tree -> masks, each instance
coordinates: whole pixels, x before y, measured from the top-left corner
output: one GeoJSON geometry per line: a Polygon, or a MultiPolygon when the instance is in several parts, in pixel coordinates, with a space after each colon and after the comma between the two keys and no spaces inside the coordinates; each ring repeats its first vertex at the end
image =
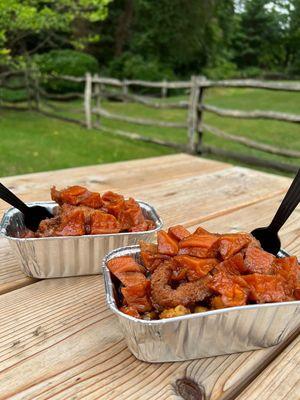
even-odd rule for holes
{"type": "Polygon", "coordinates": [[[161,0],[157,1],[149,0],[116,0],[109,5],[109,17],[98,29],[101,36],[101,47],[89,46],[90,50],[96,55],[102,64],[110,63],[118,67],[113,69],[114,74],[116,70],[122,74],[122,65],[143,65],[153,69],[155,65],[163,70],[169,69],[179,76],[188,76],[192,73],[199,74],[206,65],[214,65],[216,58],[225,57],[224,48],[229,44],[232,27],[232,20],[234,16],[234,0],[225,1],[213,0],[202,1],[196,0],[161,0]]]}
{"type": "Polygon", "coordinates": [[[300,75],[300,50],[299,46],[300,40],[300,0],[292,0],[289,4],[289,16],[287,32],[286,39],[286,51],[285,66],[290,72],[295,74],[300,75]]]}
{"type": "Polygon", "coordinates": [[[81,21],[86,21],[93,23],[104,20],[107,15],[107,6],[110,0],[47,0],[0,0],[0,55],[5,56],[13,56],[23,54],[31,54],[46,46],[50,48],[63,42],[69,46],[82,47],[89,41],[99,39],[94,35],[78,34],[78,27],[81,21]]]}
{"type": "Polygon", "coordinates": [[[284,55],[283,39],[284,35],[284,26],[282,22],[282,14],[275,8],[271,7],[273,2],[266,0],[249,0],[239,3],[243,10],[238,16],[239,27],[236,33],[234,42],[236,55],[235,59],[239,67],[256,67],[270,69],[281,66],[284,55]]]}

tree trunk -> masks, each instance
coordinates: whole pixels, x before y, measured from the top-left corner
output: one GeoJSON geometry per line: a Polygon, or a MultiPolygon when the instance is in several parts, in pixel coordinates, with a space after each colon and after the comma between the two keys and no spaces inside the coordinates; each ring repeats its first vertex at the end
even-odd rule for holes
{"type": "Polygon", "coordinates": [[[125,4],[125,8],[123,12],[120,16],[118,22],[118,27],[116,31],[115,44],[115,57],[120,56],[123,52],[124,46],[126,42],[128,36],[130,24],[131,24],[133,15],[133,0],[126,0],[125,4]]]}

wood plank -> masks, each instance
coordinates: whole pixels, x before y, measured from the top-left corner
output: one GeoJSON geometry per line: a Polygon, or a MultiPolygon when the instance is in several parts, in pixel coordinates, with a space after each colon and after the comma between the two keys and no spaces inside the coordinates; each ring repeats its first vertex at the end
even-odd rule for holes
{"type": "MultiPolygon", "coordinates": [[[[127,350],[115,317],[107,310],[104,300],[104,290],[101,276],[43,281],[4,295],[0,296],[0,309],[4,310],[0,322],[0,398],[13,397],[19,399],[100,399],[161,399],[182,400],[178,393],[178,383],[187,381],[196,383],[193,390],[199,391],[201,387],[205,390],[207,400],[222,400],[234,398],[252,380],[281,352],[286,344],[262,350],[179,363],[155,364],[142,363],[134,358],[127,350]],[[76,293],[75,302],[72,294],[76,293]]],[[[276,200],[270,199],[206,222],[204,226],[213,230],[231,230],[251,228],[259,221],[265,223],[282,197],[277,195],[276,200]]],[[[299,226],[300,212],[298,208],[284,229],[283,235],[287,250],[299,252],[300,247],[299,226]]],[[[280,355],[274,362],[280,361],[280,355]]],[[[252,400],[260,397],[248,398],[252,400]]]]}
{"type": "Polygon", "coordinates": [[[281,349],[276,348],[180,363],[150,364],[138,361],[128,352],[116,319],[106,308],[104,300],[102,277],[87,277],[85,278],[68,278],[57,280],[46,280],[0,297],[0,308],[5,311],[1,320],[0,345],[0,399],[11,397],[18,399],[46,399],[50,397],[57,399],[117,399],[180,399],[176,392],[176,382],[181,379],[188,379],[205,389],[208,399],[222,399],[227,398],[238,390],[239,385],[255,371],[258,364],[267,364],[270,358],[281,349]],[[72,296],[76,292],[76,302],[72,296]]]}
{"type": "Polygon", "coordinates": [[[141,188],[133,188],[133,195],[137,198],[144,199],[154,206],[163,219],[166,225],[182,223],[191,225],[203,221],[216,218],[216,217],[264,200],[285,192],[290,183],[290,179],[243,168],[239,167],[233,167],[227,169],[199,176],[195,176],[167,181],[162,184],[158,183],[148,186],[147,189],[141,188]]]}
{"type": "MultiPolygon", "coordinates": [[[[102,191],[110,189],[124,191],[125,186],[129,196],[134,187],[143,188],[156,182],[181,178],[195,174],[200,175],[232,167],[227,164],[198,158],[183,154],[168,156],[122,162],[117,163],[75,168],[43,173],[39,173],[2,178],[2,182],[7,185],[16,193],[22,196],[25,201],[45,200],[49,200],[49,187],[56,184],[60,187],[76,184],[85,185],[94,190],[102,191]]],[[[0,267],[0,294],[13,290],[36,281],[27,277],[21,272],[6,240],[0,240],[0,258],[2,261],[0,267]]],[[[0,213],[9,207],[5,202],[0,201],[0,213]]]]}
{"type": "Polygon", "coordinates": [[[237,400],[253,400],[257,399],[262,400],[299,400],[300,394],[300,378],[299,374],[300,362],[300,335],[261,373],[241,395],[237,397],[237,400]]]}
{"type": "Polygon", "coordinates": [[[26,197],[27,201],[42,200],[49,200],[49,187],[55,185],[59,187],[69,186],[75,184],[88,186],[92,190],[97,190],[101,191],[113,188],[118,188],[142,186],[174,179],[187,176],[200,175],[232,167],[228,164],[223,163],[183,154],[172,155],[105,164],[59,170],[1,178],[2,182],[18,194],[26,197]]]}
{"type": "Polygon", "coordinates": [[[18,265],[15,257],[6,240],[7,239],[0,239],[0,261],[1,259],[0,268],[0,294],[8,292],[30,284],[36,282],[36,280],[32,278],[26,277],[21,271],[18,265]]]}
{"type": "MultiPolygon", "coordinates": [[[[121,172],[115,173],[115,169],[108,170],[115,165],[101,166],[108,171],[106,175],[107,181],[102,180],[94,175],[90,175],[85,179],[89,181],[88,185],[93,190],[101,190],[104,184],[107,189],[121,190],[123,194],[148,201],[155,206],[167,225],[180,223],[191,224],[201,222],[263,200],[282,192],[288,187],[289,179],[242,168],[232,167],[222,164],[204,161],[200,159],[188,156],[181,156],[175,159],[181,166],[176,174],[172,175],[174,169],[173,162],[171,169],[159,160],[159,165],[144,163],[144,167],[130,169],[136,171],[127,179],[122,170],[128,170],[125,163],[121,172]],[[128,181],[137,179],[137,174],[142,174],[147,178],[138,180],[139,185],[135,186],[128,184],[128,181]],[[174,177],[166,181],[166,168],[170,169],[169,176],[174,177]],[[115,184],[120,185],[116,188],[110,187],[115,184]],[[192,163],[194,168],[189,169],[192,163]],[[190,175],[196,172],[196,176],[190,175]],[[162,181],[159,180],[162,173],[162,181]]],[[[30,200],[48,196],[49,181],[44,174],[35,174],[31,177],[24,176],[16,179],[15,184],[13,178],[6,178],[17,192],[21,191],[23,199],[30,200]],[[33,189],[29,192],[29,185],[32,180],[33,189]]],[[[9,263],[4,266],[4,271],[11,271],[12,276],[5,275],[5,279],[0,275],[0,293],[14,289],[14,280],[16,287],[30,283],[27,279],[19,281],[13,277],[18,269],[15,259],[11,258],[9,263]]],[[[82,179],[84,169],[76,169],[75,172],[71,170],[70,175],[74,174],[73,183],[87,184],[76,180],[78,178],[82,179]]],[[[52,174],[53,183],[60,182],[61,174],[65,175],[69,181],[69,175],[64,171],[59,171],[52,174]],[[54,178],[54,174],[58,174],[58,179],[54,178]]],[[[2,202],[2,207],[7,207],[2,202]]],[[[168,157],[172,162],[174,159],[168,157]]]]}

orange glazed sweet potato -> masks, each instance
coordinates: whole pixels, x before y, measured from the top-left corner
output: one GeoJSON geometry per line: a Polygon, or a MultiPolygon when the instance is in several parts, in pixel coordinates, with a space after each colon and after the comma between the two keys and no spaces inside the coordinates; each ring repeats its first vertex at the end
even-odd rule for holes
{"type": "Polygon", "coordinates": [[[56,201],[59,206],[57,214],[52,218],[43,220],[35,233],[27,230],[22,237],[76,236],[84,235],[109,234],[123,232],[140,232],[155,229],[156,226],[154,221],[146,219],[138,202],[131,198],[127,200],[121,195],[110,191],[105,193],[101,196],[99,193],[91,192],[84,187],[78,186],[72,186],[62,190],[57,190],[55,186],[51,188],[51,194],[52,200],[56,201]]]}
{"type": "Polygon", "coordinates": [[[258,241],[248,233],[220,234],[211,233],[200,227],[192,234],[184,227],[178,225],[157,233],[157,244],[140,243],[140,262],[135,261],[132,257],[120,257],[112,260],[107,264],[111,272],[120,281],[121,305],[120,310],[129,315],[138,318],[170,318],[195,312],[203,312],[210,310],[256,303],[281,302],[296,300],[300,300],[300,268],[296,257],[277,258],[263,250],[258,241]]]}

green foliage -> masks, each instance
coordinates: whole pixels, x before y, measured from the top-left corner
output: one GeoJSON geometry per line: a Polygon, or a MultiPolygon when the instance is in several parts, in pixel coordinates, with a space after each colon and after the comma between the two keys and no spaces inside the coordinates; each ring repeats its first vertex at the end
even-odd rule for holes
{"type": "Polygon", "coordinates": [[[101,66],[101,73],[122,78],[136,78],[153,80],[170,79],[187,79],[192,75],[206,75],[211,78],[255,77],[260,76],[296,77],[300,75],[300,0],[158,0],[59,0],[0,0],[0,62],[10,55],[15,64],[24,68],[30,66],[30,56],[36,53],[46,53],[53,49],[74,48],[95,56],[101,66]],[[101,45],[97,44],[100,37],[101,45]]]}
{"type": "Polygon", "coordinates": [[[88,21],[92,23],[100,21],[106,18],[107,14],[107,6],[110,0],[79,0],[75,1],[65,0],[0,0],[0,53],[3,59],[6,54],[15,55],[34,52],[43,44],[50,44],[56,42],[58,36],[58,42],[66,40],[76,46],[82,46],[85,40],[95,39],[95,35],[76,35],[76,26],[83,21],[88,21]]]}
{"type": "MultiPolygon", "coordinates": [[[[79,76],[80,77],[84,76],[86,72],[95,73],[99,70],[98,62],[93,56],[82,52],[68,49],[64,50],[53,50],[47,53],[34,56],[35,63],[40,71],[44,74],[79,76]]],[[[79,83],[71,82],[63,80],[51,79],[43,83],[47,90],[60,93],[74,91],[83,91],[83,85],[79,83]]]]}
{"type": "Polygon", "coordinates": [[[243,78],[258,78],[262,77],[263,73],[263,72],[260,68],[256,67],[252,66],[254,67],[251,67],[243,68],[241,72],[240,73],[240,77],[243,78]]]}
{"type": "Polygon", "coordinates": [[[130,53],[124,53],[123,55],[117,58],[113,59],[109,66],[109,74],[118,78],[135,79],[148,80],[157,81],[165,79],[174,80],[175,78],[174,74],[171,69],[164,66],[155,59],[145,60],[142,56],[138,55],[134,55],[130,53]]]}
{"type": "Polygon", "coordinates": [[[237,16],[239,29],[236,33],[235,40],[235,46],[236,54],[235,59],[240,67],[257,67],[270,69],[274,68],[282,63],[284,57],[283,38],[283,33],[282,16],[275,10],[267,6],[271,3],[269,0],[249,0],[245,2],[245,9],[241,14],[237,16]]]}
{"type": "Polygon", "coordinates": [[[290,5],[289,14],[290,18],[290,22],[288,26],[288,30],[286,42],[286,57],[285,64],[288,70],[289,74],[295,75],[299,77],[300,75],[300,51],[299,47],[300,39],[300,0],[292,0],[290,5]]]}
{"type": "Polygon", "coordinates": [[[208,0],[204,1],[194,0],[115,0],[109,6],[109,15],[106,21],[97,28],[97,32],[101,37],[101,46],[90,46],[89,49],[95,54],[102,65],[111,65],[110,71],[122,74],[129,59],[133,59],[133,64],[137,64],[136,57],[142,58],[146,64],[154,59],[162,71],[165,67],[179,77],[188,78],[192,75],[204,74],[215,78],[242,76],[264,76],[266,71],[274,75],[283,76],[283,74],[298,74],[299,69],[300,17],[300,0],[208,0]]]}
{"type": "MultiPolygon", "coordinates": [[[[216,58],[225,58],[228,54],[228,46],[231,40],[234,12],[234,0],[222,1],[208,0],[204,1],[194,0],[161,0],[157,1],[145,0],[115,0],[109,7],[109,15],[98,31],[101,37],[101,46],[97,48],[92,46],[90,47],[102,64],[112,64],[112,71],[116,70],[116,63],[119,70],[128,69],[128,60],[132,58],[130,62],[135,65],[134,69],[139,70],[137,64],[144,63],[152,71],[150,75],[160,76],[162,70],[164,75],[174,75],[187,78],[192,74],[198,75],[204,67],[215,65],[216,58]],[[159,73],[154,73],[155,68],[159,73]]],[[[142,76],[147,75],[146,70],[142,76]]]]}
{"type": "Polygon", "coordinates": [[[211,79],[230,79],[235,78],[239,76],[239,73],[235,64],[229,61],[224,58],[220,59],[218,59],[213,67],[208,68],[204,68],[203,71],[204,75],[211,79]]]}

